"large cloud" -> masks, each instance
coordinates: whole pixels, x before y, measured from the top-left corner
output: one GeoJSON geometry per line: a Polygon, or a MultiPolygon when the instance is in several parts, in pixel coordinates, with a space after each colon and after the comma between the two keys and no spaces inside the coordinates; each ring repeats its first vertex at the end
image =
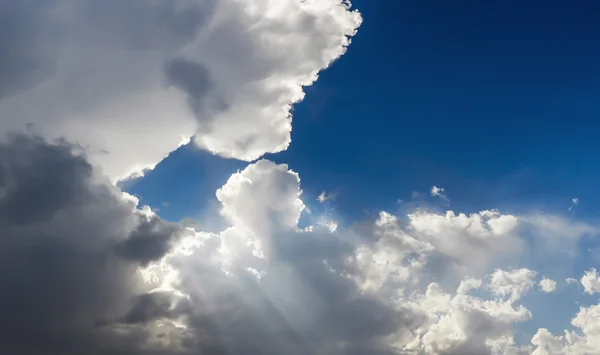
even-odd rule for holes
{"type": "Polygon", "coordinates": [[[532,313],[519,302],[523,294],[535,290],[537,272],[528,269],[492,270],[490,264],[475,263],[480,267],[469,272],[482,278],[464,277],[470,273],[461,268],[455,269],[456,283],[447,282],[447,273],[438,266],[431,267],[430,262],[443,260],[449,267],[458,263],[471,266],[469,253],[460,257],[454,249],[468,250],[473,243],[477,243],[477,251],[488,256],[511,251],[497,246],[503,243],[518,246],[525,242],[517,231],[518,217],[491,211],[469,217],[461,215],[454,221],[455,214],[438,215],[421,211],[418,224],[415,215],[409,217],[407,228],[402,227],[401,219],[385,212],[370,226],[347,230],[333,230],[323,223],[304,229],[298,229],[298,221],[304,208],[298,175],[285,166],[262,160],[233,175],[216,194],[222,205],[221,212],[231,226],[219,234],[200,233],[183,241],[180,247],[148,270],[159,286],[166,279],[166,288],[188,295],[187,345],[191,351],[203,350],[216,353],[247,354],[309,353],[314,354],[522,354],[530,353],[533,349],[514,343],[515,325],[532,319],[532,313]],[[441,228],[439,223],[449,223],[452,228],[441,228]],[[489,237],[493,243],[476,242],[489,237]],[[457,244],[453,249],[446,248],[450,243],[457,244]],[[430,279],[442,281],[447,287],[430,279]],[[447,294],[444,289],[457,290],[447,294]],[[487,226],[482,226],[482,214],[487,226]]]}
{"type": "Polygon", "coordinates": [[[192,347],[209,352],[235,354],[389,354],[391,350],[384,338],[409,328],[415,317],[410,310],[396,307],[391,301],[374,293],[363,293],[354,280],[346,275],[347,260],[353,253],[352,245],[324,226],[299,231],[297,223],[304,206],[300,198],[299,177],[285,166],[262,160],[231,177],[226,185],[216,193],[223,207],[222,213],[232,226],[216,236],[201,235],[191,255],[181,255],[175,251],[163,261],[177,270],[177,289],[190,296],[191,308],[195,312],[189,319],[196,341],[192,347]]]}
{"type": "Polygon", "coordinates": [[[9,0],[0,4],[0,46],[6,54],[0,61],[0,74],[3,79],[0,85],[0,133],[23,129],[26,123],[34,125],[34,132],[51,139],[65,135],[70,141],[89,147],[90,160],[114,179],[151,167],[185,140],[195,135],[196,144],[214,153],[252,161],[267,152],[279,152],[290,144],[291,105],[304,97],[302,86],[313,84],[319,71],[343,54],[362,18],[341,0],[300,1],[296,0],[266,1],[210,0],[206,1],[138,0],[128,1],[60,0],[39,4],[33,1],[9,0]]]}
{"type": "MultiPolygon", "coordinates": [[[[163,221],[146,208],[138,209],[136,199],[123,193],[98,174],[79,152],[81,148],[62,142],[50,144],[39,138],[14,136],[0,146],[0,280],[3,286],[0,303],[5,307],[1,324],[0,351],[18,355],[62,354],[241,354],[503,354],[554,353],[592,353],[597,352],[597,306],[583,307],[572,323],[581,330],[557,337],[542,328],[532,340],[533,348],[515,344],[515,326],[535,316],[520,302],[524,294],[537,291],[538,273],[529,269],[493,269],[493,264],[470,264],[469,255],[460,256],[447,244],[453,242],[468,251],[475,238],[506,239],[508,244],[523,238],[518,233],[520,217],[485,212],[483,221],[475,215],[420,213],[405,220],[384,212],[374,222],[336,231],[323,222],[301,230],[297,225],[304,208],[298,175],[286,167],[262,159],[233,175],[217,193],[222,214],[230,226],[218,234],[199,232],[163,221]],[[470,270],[452,267],[451,276],[441,266],[459,265],[478,265],[470,270]]],[[[489,256],[504,252],[494,243],[478,243],[476,250],[489,256]]],[[[581,280],[586,287],[590,273],[581,280]]]]}
{"type": "Polygon", "coordinates": [[[3,315],[0,351],[13,354],[166,354],[170,353],[253,354],[360,354],[364,353],[387,354],[391,352],[386,337],[412,327],[416,316],[375,293],[363,293],[355,282],[342,271],[354,250],[349,242],[341,240],[326,227],[298,231],[297,222],[304,207],[300,197],[298,176],[285,167],[263,160],[234,175],[217,194],[231,227],[217,235],[187,230],[161,220],[146,208],[138,209],[136,199],[122,193],[95,172],[84,156],[73,152],[79,148],[62,143],[50,144],[39,138],[17,136],[0,145],[0,253],[3,315]]]}

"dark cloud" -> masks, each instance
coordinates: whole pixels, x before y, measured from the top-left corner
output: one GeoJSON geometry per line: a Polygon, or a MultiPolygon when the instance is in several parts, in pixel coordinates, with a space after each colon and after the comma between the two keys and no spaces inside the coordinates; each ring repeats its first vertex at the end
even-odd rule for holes
{"type": "Polygon", "coordinates": [[[0,218],[7,223],[33,223],[52,218],[55,213],[63,209],[75,207],[91,197],[88,184],[92,174],[92,167],[83,157],[74,155],[69,145],[48,145],[42,139],[20,136],[14,136],[9,144],[0,145],[0,189],[2,196],[0,203],[0,218]]]}
{"type": "Polygon", "coordinates": [[[0,3],[0,76],[0,100],[23,90],[31,88],[48,78],[52,75],[55,69],[55,62],[51,53],[52,43],[43,42],[42,34],[50,30],[47,26],[47,21],[45,16],[48,6],[45,2],[40,3],[36,1],[22,0],[5,0],[0,3]]]}
{"type": "MultiPolygon", "coordinates": [[[[49,144],[39,138],[15,136],[0,144],[0,302],[2,309],[0,324],[0,353],[20,355],[95,353],[88,350],[108,340],[131,352],[143,344],[143,338],[130,336],[125,340],[115,334],[107,338],[110,328],[106,324],[106,320],[125,318],[139,319],[143,307],[136,300],[148,291],[138,276],[137,267],[152,260],[162,257],[178,230],[156,218],[148,218],[134,207],[134,203],[121,198],[119,191],[109,185],[103,184],[101,178],[94,176],[91,168],[84,157],[73,153],[72,147],[64,143],[49,144]],[[115,252],[122,244],[125,254],[115,252]]],[[[118,354],[117,350],[98,354],[118,354]]]]}
{"type": "Polygon", "coordinates": [[[146,265],[152,261],[159,259],[167,253],[171,247],[174,240],[173,236],[177,235],[180,228],[174,224],[165,222],[157,217],[152,217],[148,218],[142,215],[142,220],[134,231],[132,231],[128,238],[116,246],[116,251],[118,255],[128,260],[140,262],[142,265],[146,265]]]}
{"type": "Polygon", "coordinates": [[[129,324],[136,324],[145,323],[162,318],[170,318],[175,315],[171,309],[175,302],[171,293],[167,292],[154,292],[156,293],[151,293],[139,295],[135,300],[133,306],[123,318],[121,322],[129,324]]]}
{"type": "Polygon", "coordinates": [[[209,71],[202,64],[190,61],[180,58],[175,58],[167,63],[165,70],[167,78],[169,84],[174,86],[188,94],[188,102],[191,108],[195,112],[199,112],[205,98],[213,87],[209,71]]]}

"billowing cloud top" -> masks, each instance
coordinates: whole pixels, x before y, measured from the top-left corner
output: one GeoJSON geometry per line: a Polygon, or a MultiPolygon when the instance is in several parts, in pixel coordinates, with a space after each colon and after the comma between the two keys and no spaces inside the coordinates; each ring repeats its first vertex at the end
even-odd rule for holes
{"type": "Polygon", "coordinates": [[[60,0],[40,4],[30,1],[9,0],[0,4],[0,46],[5,54],[0,62],[0,133],[24,129],[26,124],[33,125],[34,132],[50,139],[65,136],[69,141],[88,147],[91,161],[115,180],[153,166],[181,143],[192,137],[199,146],[219,155],[251,161],[266,153],[283,151],[290,143],[291,105],[304,97],[302,86],[311,85],[320,71],[344,53],[361,21],[360,15],[341,0],[275,1],[204,0],[199,1],[145,0],[120,1],[60,0]]]}

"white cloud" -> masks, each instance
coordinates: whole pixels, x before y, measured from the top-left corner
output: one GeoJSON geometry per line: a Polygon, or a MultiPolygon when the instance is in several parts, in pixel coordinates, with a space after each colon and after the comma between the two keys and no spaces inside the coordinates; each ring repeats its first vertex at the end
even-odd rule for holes
{"type": "Polygon", "coordinates": [[[585,292],[589,294],[600,293],[600,276],[595,268],[591,268],[590,270],[586,271],[584,275],[580,281],[583,287],[585,292]]]}
{"type": "Polygon", "coordinates": [[[535,231],[535,236],[544,241],[546,245],[554,248],[561,244],[563,248],[573,242],[578,241],[581,237],[597,235],[600,231],[598,227],[587,223],[566,218],[559,215],[539,214],[537,215],[530,215],[522,218],[523,224],[532,227],[535,231]]]}
{"type": "Polygon", "coordinates": [[[548,293],[553,292],[556,290],[557,282],[553,280],[545,277],[539,282],[539,286],[542,291],[548,293]]]}
{"type": "Polygon", "coordinates": [[[9,52],[21,53],[29,62],[7,59],[0,68],[4,78],[0,93],[0,134],[25,128],[25,124],[33,124],[33,131],[50,139],[66,136],[68,140],[88,147],[91,160],[114,179],[152,167],[180,144],[194,135],[198,145],[216,154],[252,161],[267,152],[276,152],[286,149],[290,141],[291,121],[291,105],[303,98],[303,86],[311,85],[320,71],[342,55],[361,21],[361,16],[341,0],[302,1],[292,0],[271,1],[201,0],[174,2],[166,0],[98,1],[60,0],[39,6],[30,6],[25,1],[3,5],[3,12],[16,21],[3,21],[1,46],[9,52]]]}
{"type": "Polygon", "coordinates": [[[444,188],[441,188],[436,186],[432,186],[431,191],[430,189],[431,196],[438,197],[444,200],[449,201],[448,197],[446,196],[444,192],[444,188]]]}
{"type": "Polygon", "coordinates": [[[403,292],[404,288],[411,279],[417,276],[416,272],[423,267],[427,260],[428,253],[433,250],[433,246],[427,242],[419,240],[404,232],[400,227],[396,217],[386,212],[381,212],[379,218],[375,223],[373,234],[377,240],[374,244],[359,245],[356,249],[354,259],[359,272],[355,277],[362,289],[380,290],[384,286],[391,286],[394,293],[403,292]]]}
{"type": "MultiPolygon", "coordinates": [[[[477,289],[482,286],[482,280],[464,279],[455,295],[444,293],[438,284],[433,283],[428,286],[425,293],[414,295],[413,305],[427,315],[427,319],[417,331],[418,336],[411,343],[407,344],[404,350],[429,354],[475,354],[496,353],[508,354],[520,350],[514,345],[513,332],[513,324],[528,321],[531,317],[531,313],[521,305],[514,305],[521,293],[509,294],[507,298],[490,299],[469,295],[470,290],[477,289]]],[[[494,274],[484,286],[488,289],[496,289],[494,274]]],[[[509,271],[497,270],[495,274],[501,273],[507,275],[522,275],[521,271],[509,271]]]]}
{"type": "MultiPolygon", "coordinates": [[[[214,284],[226,283],[226,289],[244,287],[233,308],[256,328],[255,332],[268,353],[275,350],[272,336],[265,333],[267,327],[252,316],[256,310],[268,322],[277,322],[270,310],[261,307],[259,300],[266,298],[299,336],[329,353],[353,353],[361,343],[361,352],[387,353],[394,348],[403,353],[413,351],[418,353],[439,354],[517,353],[520,349],[513,341],[514,324],[530,320],[531,312],[517,302],[522,295],[533,287],[536,272],[527,269],[497,270],[482,279],[464,278],[455,287],[456,293],[445,293],[439,283],[425,281],[437,270],[428,268],[430,259],[447,252],[437,240],[419,232],[451,229],[453,233],[446,235],[460,243],[466,238],[497,235],[506,237],[515,227],[517,217],[485,212],[470,219],[466,216],[438,225],[439,215],[422,213],[419,220],[410,220],[409,228],[403,229],[400,218],[383,211],[371,227],[346,230],[321,228],[317,225],[298,231],[297,222],[303,207],[298,175],[285,166],[262,160],[233,175],[216,195],[223,205],[222,213],[232,225],[209,243],[197,243],[198,249],[188,258],[174,255],[166,260],[179,269],[184,293],[194,295],[211,304],[220,305],[224,300],[210,294],[214,284]],[[358,338],[346,338],[349,324],[358,307],[358,301],[371,310],[353,321],[362,329],[358,338]],[[241,282],[248,273],[258,282],[259,291],[241,282]],[[348,318],[330,318],[332,308],[348,314],[348,318]],[[486,297],[470,295],[473,290],[492,293],[486,297]],[[330,325],[337,328],[335,337],[327,330],[330,325]],[[229,278],[219,282],[221,269],[229,278]],[[373,316],[382,317],[375,326],[373,316]],[[343,341],[344,347],[339,347],[339,341],[343,341]],[[204,285],[198,289],[191,285],[204,285]]],[[[233,341],[233,349],[254,346],[255,342],[240,337],[233,341]]],[[[220,325],[235,337],[237,330],[229,320],[217,318],[220,325]]],[[[494,249],[494,244],[484,244],[478,249],[485,252],[486,247],[494,249]]],[[[292,342],[290,353],[297,350],[292,342]]]]}
{"type": "Polygon", "coordinates": [[[457,294],[466,294],[472,290],[479,289],[482,285],[482,280],[478,279],[471,278],[467,278],[463,280],[462,280],[457,290],[457,294]]]}
{"type": "Polygon", "coordinates": [[[563,336],[554,336],[548,330],[543,328],[538,330],[537,334],[532,339],[532,344],[536,347],[531,355],[551,355],[588,354],[596,354],[600,352],[600,304],[588,307],[581,307],[576,316],[572,319],[571,324],[578,330],[565,330],[563,336]]]}
{"type": "MultiPolygon", "coordinates": [[[[526,268],[507,270],[497,269],[479,279],[465,277],[455,286],[456,292],[446,293],[440,283],[425,281],[430,278],[441,280],[441,271],[428,265],[438,256],[451,254],[458,258],[459,252],[452,254],[441,239],[448,238],[447,243],[457,243],[463,249],[478,238],[505,238],[505,243],[521,238],[518,233],[519,217],[487,211],[469,216],[451,213],[440,215],[420,211],[410,217],[406,228],[402,227],[402,219],[383,211],[371,227],[346,230],[310,229],[298,232],[294,226],[302,209],[298,175],[287,170],[287,166],[262,161],[233,176],[218,194],[232,227],[221,233],[221,254],[231,276],[252,264],[253,274],[260,273],[261,290],[301,335],[309,323],[314,327],[318,316],[305,302],[318,302],[329,297],[307,279],[305,272],[318,264],[326,267],[319,272],[326,272],[328,283],[333,286],[341,279],[351,280],[364,296],[373,296],[382,301],[388,312],[403,312],[402,323],[384,336],[376,349],[395,349],[401,353],[452,354],[528,354],[534,349],[516,344],[514,338],[516,324],[530,320],[533,314],[519,302],[521,296],[533,288],[537,272],[526,268]],[[236,248],[224,248],[232,233],[240,240],[236,248]],[[281,259],[293,266],[294,272],[282,271],[281,259]],[[274,285],[283,283],[290,290],[284,294],[274,285]],[[304,309],[302,317],[290,309],[293,305],[304,309]],[[261,210],[272,211],[265,214],[261,210]]],[[[477,249],[489,257],[499,252],[495,243],[479,243],[477,249]]],[[[469,253],[460,260],[468,265],[469,253]]],[[[331,344],[321,343],[321,347],[333,349],[331,344]]],[[[541,286],[553,280],[543,279],[541,286]]],[[[311,271],[311,278],[321,276],[311,271]]],[[[541,336],[533,339],[534,346],[541,336]]]]}
{"type": "Polygon", "coordinates": [[[491,275],[491,279],[488,286],[491,292],[496,295],[508,298],[513,301],[519,299],[523,293],[530,289],[534,284],[533,278],[536,276],[537,272],[523,268],[509,272],[502,270],[497,270],[491,275]]]}
{"type": "Polygon", "coordinates": [[[324,203],[325,201],[334,199],[336,196],[335,194],[327,193],[324,190],[317,198],[317,199],[320,203],[324,203]]]}
{"type": "Polygon", "coordinates": [[[521,248],[522,241],[518,236],[515,229],[518,223],[518,217],[511,215],[504,215],[494,211],[485,211],[468,215],[451,211],[441,214],[420,211],[408,215],[410,230],[435,246],[439,253],[458,265],[473,268],[479,268],[484,266],[494,259],[508,253],[518,253],[521,248]]]}
{"type": "Polygon", "coordinates": [[[579,200],[578,198],[574,198],[573,197],[572,202],[571,206],[568,209],[568,211],[571,211],[573,208],[579,204],[579,200]]]}

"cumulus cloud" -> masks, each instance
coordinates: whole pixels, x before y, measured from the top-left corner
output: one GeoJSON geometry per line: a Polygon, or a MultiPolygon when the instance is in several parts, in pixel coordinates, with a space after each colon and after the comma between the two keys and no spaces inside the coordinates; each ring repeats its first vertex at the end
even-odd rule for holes
{"type": "Polygon", "coordinates": [[[539,283],[540,290],[547,293],[554,292],[556,289],[557,284],[554,280],[547,278],[544,277],[539,283]]]}
{"type": "Polygon", "coordinates": [[[319,72],[344,53],[361,21],[361,16],[342,0],[309,1],[219,0],[200,1],[144,0],[123,1],[61,0],[37,4],[27,1],[10,0],[0,5],[0,46],[6,54],[0,62],[0,73],[3,79],[0,88],[0,134],[23,129],[26,124],[33,125],[34,132],[49,139],[62,137],[88,148],[90,160],[114,180],[152,167],[180,144],[193,137],[197,145],[218,155],[252,161],[268,152],[279,152],[290,144],[291,106],[303,98],[303,87],[313,83],[319,72]]]}
{"type": "Polygon", "coordinates": [[[600,293],[600,276],[595,268],[591,268],[590,270],[586,271],[584,275],[580,281],[583,287],[585,292],[589,294],[600,293]]]}
{"type": "MultiPolygon", "coordinates": [[[[190,246],[185,253],[172,252],[161,261],[175,272],[175,289],[188,296],[192,313],[187,320],[188,332],[195,341],[190,349],[225,351],[231,354],[246,353],[277,354],[285,349],[285,353],[338,354],[381,354],[404,353],[431,354],[496,354],[525,351],[514,342],[514,324],[530,320],[531,312],[517,302],[535,283],[536,272],[528,269],[495,270],[479,279],[465,278],[451,288],[456,292],[446,293],[438,282],[429,282],[429,276],[439,270],[428,268],[430,261],[448,252],[438,240],[404,227],[398,217],[383,211],[370,226],[333,231],[316,225],[305,229],[298,229],[298,220],[304,208],[298,175],[284,166],[262,160],[233,175],[217,193],[223,215],[231,226],[217,235],[200,234],[184,243],[190,246]],[[470,293],[475,290],[483,294],[475,296],[470,293]],[[252,330],[251,337],[247,334],[249,326],[252,330]]],[[[497,213],[489,216],[487,230],[512,239],[513,224],[497,213]]],[[[458,243],[469,242],[472,223],[455,223],[453,234],[447,235],[458,243]]],[[[420,230],[435,231],[438,215],[431,214],[429,219],[420,220],[420,230]]]]}
{"type": "Polygon", "coordinates": [[[536,272],[528,269],[523,268],[509,272],[502,270],[497,270],[491,275],[491,279],[489,284],[489,288],[492,293],[499,296],[507,297],[512,300],[516,300],[520,298],[521,295],[532,287],[534,283],[533,279],[536,275],[536,272]]]}
{"type": "MultiPolygon", "coordinates": [[[[480,279],[457,271],[457,283],[447,278],[437,263],[451,257],[469,266],[468,255],[461,257],[443,238],[489,256],[501,252],[497,244],[484,239],[505,238],[507,244],[516,239],[519,218],[489,211],[469,216],[420,212],[405,220],[383,211],[374,222],[336,230],[320,224],[301,229],[297,224],[304,207],[299,176],[285,165],[262,160],[233,175],[216,194],[229,227],[217,234],[201,232],[163,221],[147,208],[138,208],[136,199],[119,191],[95,170],[78,147],[62,142],[50,144],[39,138],[16,136],[0,146],[0,247],[3,291],[0,300],[6,305],[0,351],[20,355],[91,353],[101,355],[126,354],[371,354],[524,354],[533,351],[514,342],[515,325],[532,319],[532,314],[519,300],[534,287],[536,272],[527,268],[491,270],[482,266],[480,279]]],[[[563,348],[575,335],[582,346],[594,349],[594,308],[582,309],[572,323],[582,331],[555,341],[563,348]]],[[[532,341],[535,347],[543,349],[551,339],[542,329],[532,341]]]]}
{"type": "Polygon", "coordinates": [[[545,328],[539,329],[531,341],[535,348],[531,354],[534,355],[559,354],[595,354],[600,352],[600,305],[594,305],[589,307],[581,307],[576,316],[572,319],[571,324],[577,330],[565,330],[563,335],[557,337],[545,328]]]}
{"type": "Polygon", "coordinates": [[[467,278],[463,279],[454,292],[447,292],[436,282],[428,284],[425,289],[412,292],[406,301],[414,309],[425,315],[425,319],[414,331],[415,337],[403,345],[401,353],[430,354],[479,354],[526,354],[528,347],[516,345],[514,338],[514,328],[516,324],[530,320],[532,316],[531,312],[518,302],[521,296],[530,289],[536,272],[526,269],[497,270],[481,279],[467,278]]]}
{"type": "Polygon", "coordinates": [[[418,211],[408,215],[410,230],[424,240],[435,245],[440,257],[444,259],[444,263],[463,269],[469,269],[473,271],[482,270],[494,260],[508,254],[518,254],[522,249],[522,240],[516,232],[519,219],[515,216],[501,214],[496,211],[484,211],[468,215],[451,211],[441,214],[418,211]]]}

